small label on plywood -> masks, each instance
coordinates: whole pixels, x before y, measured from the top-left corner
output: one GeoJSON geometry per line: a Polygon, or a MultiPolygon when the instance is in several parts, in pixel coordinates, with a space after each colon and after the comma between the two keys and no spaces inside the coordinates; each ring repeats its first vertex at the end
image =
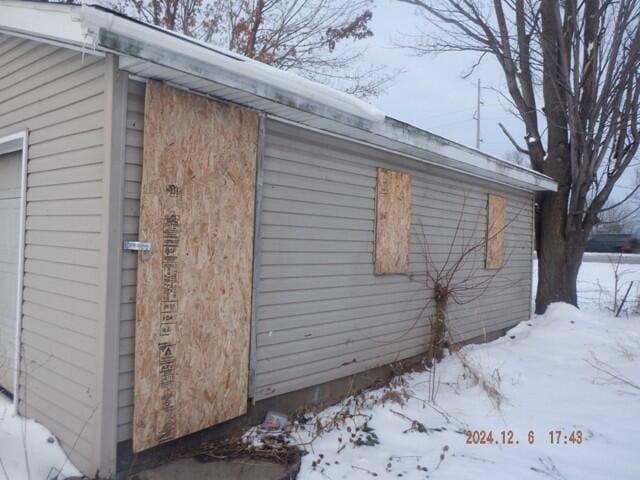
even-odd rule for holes
{"type": "Polygon", "coordinates": [[[376,213],[374,259],[374,270],[375,274],[396,273],[407,273],[409,269],[409,249],[411,218],[411,178],[409,174],[401,172],[378,168],[377,173],[376,198],[375,205],[376,213]]]}
{"type": "Polygon", "coordinates": [[[505,199],[500,196],[489,194],[487,205],[487,229],[486,252],[486,269],[498,269],[502,267],[504,262],[504,254],[505,208],[505,199]]]}

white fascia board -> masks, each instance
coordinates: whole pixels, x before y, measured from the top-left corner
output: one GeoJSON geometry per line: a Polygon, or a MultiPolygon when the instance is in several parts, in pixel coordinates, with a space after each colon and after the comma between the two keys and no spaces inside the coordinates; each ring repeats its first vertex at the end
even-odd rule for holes
{"type": "Polygon", "coordinates": [[[498,159],[417,128],[389,118],[382,122],[364,120],[361,116],[351,115],[342,109],[332,108],[324,102],[313,102],[292,94],[287,90],[280,89],[263,83],[261,77],[240,76],[231,71],[217,68],[213,65],[187,57],[173,51],[166,51],[161,46],[134,39],[127,35],[120,35],[105,29],[100,29],[98,44],[104,48],[148,61],[239,89],[293,108],[326,118],[337,125],[342,124],[365,132],[371,136],[380,136],[419,149],[426,155],[432,154],[441,158],[441,165],[470,173],[481,171],[483,177],[507,184],[514,183],[524,188],[536,191],[545,190],[556,190],[557,186],[551,179],[537,172],[498,159]]]}
{"type": "MultiPolygon", "coordinates": [[[[98,35],[98,43],[108,37],[102,33],[107,32],[126,40],[131,44],[146,46],[147,50],[161,49],[169,56],[179,56],[215,69],[219,76],[225,74],[228,80],[234,78],[241,89],[258,84],[266,91],[271,91],[277,97],[284,94],[289,97],[298,97],[296,104],[322,104],[334,110],[371,122],[383,122],[385,117],[383,112],[371,105],[355,97],[331,88],[239,55],[233,52],[155,27],[139,23],[103,10],[85,6],[81,7],[80,18],[83,26],[88,30],[98,35]]],[[[137,52],[140,58],[145,58],[145,47],[137,52]]]]}
{"type": "Polygon", "coordinates": [[[415,147],[425,152],[436,155],[443,159],[450,159],[451,165],[463,169],[481,170],[487,173],[487,178],[491,178],[491,174],[501,178],[507,178],[538,191],[557,191],[557,183],[549,177],[531,169],[514,164],[491,156],[410,125],[388,117],[383,124],[371,124],[371,132],[389,139],[415,147]]]}
{"type": "Polygon", "coordinates": [[[77,17],[79,10],[78,6],[19,1],[0,1],[0,29],[9,32],[24,36],[81,48],[86,46],[91,47],[87,33],[82,27],[77,17]]]}

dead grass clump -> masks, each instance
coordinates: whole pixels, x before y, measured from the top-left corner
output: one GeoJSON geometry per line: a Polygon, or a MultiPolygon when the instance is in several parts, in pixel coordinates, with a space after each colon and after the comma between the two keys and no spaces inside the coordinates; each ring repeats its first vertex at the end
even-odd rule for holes
{"type": "Polygon", "coordinates": [[[488,379],[487,377],[479,366],[475,365],[469,358],[461,352],[458,352],[457,355],[463,367],[465,377],[469,379],[473,385],[479,385],[498,410],[500,410],[502,405],[506,400],[506,398],[500,389],[501,377],[498,369],[495,369],[492,375],[488,379]]]}
{"type": "Polygon", "coordinates": [[[199,461],[204,462],[216,461],[226,459],[249,458],[267,460],[285,464],[291,464],[298,460],[300,452],[296,446],[289,445],[285,435],[270,437],[262,446],[256,447],[248,445],[239,437],[227,438],[209,442],[202,444],[197,450],[189,452],[186,456],[194,458],[199,461]]]}
{"type": "Polygon", "coordinates": [[[400,391],[394,390],[390,390],[383,393],[383,395],[379,398],[379,402],[383,405],[387,403],[395,403],[402,406],[406,403],[407,399],[406,393],[400,391]]]}

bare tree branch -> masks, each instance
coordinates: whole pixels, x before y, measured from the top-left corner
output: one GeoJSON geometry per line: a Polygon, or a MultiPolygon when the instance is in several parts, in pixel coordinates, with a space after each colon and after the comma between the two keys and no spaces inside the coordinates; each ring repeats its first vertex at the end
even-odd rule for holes
{"type": "Polygon", "coordinates": [[[106,5],[150,23],[228,48],[243,55],[284,70],[292,70],[308,78],[322,82],[362,97],[380,95],[398,73],[387,69],[382,65],[363,68],[362,62],[365,49],[358,47],[358,42],[374,35],[370,28],[372,0],[126,0],[101,0],[106,5]]]}
{"type": "MultiPolygon", "coordinates": [[[[526,133],[527,147],[520,146],[501,124],[500,127],[518,152],[528,153],[533,168],[557,180],[558,192],[539,195],[538,252],[540,263],[536,309],[541,313],[550,301],[564,301],[577,304],[576,279],[586,240],[617,185],[637,156],[640,139],[640,2],[633,0],[494,0],[487,2],[476,0],[397,0],[416,6],[433,31],[415,40],[411,51],[423,52],[490,52],[502,69],[510,103],[523,123],[526,133]]],[[[636,193],[635,189],[619,203],[629,200],[636,193]]]]}

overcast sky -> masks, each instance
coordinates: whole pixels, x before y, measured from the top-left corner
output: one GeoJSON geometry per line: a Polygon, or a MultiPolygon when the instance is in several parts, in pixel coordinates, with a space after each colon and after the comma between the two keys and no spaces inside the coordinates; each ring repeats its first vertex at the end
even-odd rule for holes
{"type": "MultiPolygon", "coordinates": [[[[414,57],[409,51],[394,46],[394,39],[399,41],[403,33],[414,33],[415,26],[425,21],[415,14],[415,7],[392,0],[377,0],[371,26],[375,36],[368,42],[367,59],[369,63],[387,65],[392,69],[400,68],[405,70],[388,89],[387,93],[371,101],[388,115],[469,146],[475,147],[476,135],[476,123],[473,117],[476,109],[477,79],[481,79],[483,87],[504,88],[504,81],[496,63],[492,59],[486,60],[469,79],[460,78],[477,59],[477,55],[464,53],[450,53],[433,56],[414,57]]],[[[503,100],[493,91],[482,88],[481,125],[482,141],[480,150],[499,157],[504,158],[506,152],[513,151],[513,147],[498,126],[498,121],[508,126],[515,138],[522,139],[524,132],[518,120],[505,110],[503,100]]]]}
{"type": "MultiPolygon", "coordinates": [[[[504,159],[508,153],[516,151],[497,124],[503,123],[520,145],[524,145],[525,132],[521,122],[506,110],[506,101],[489,88],[499,89],[507,95],[504,77],[496,61],[487,56],[469,79],[463,79],[462,74],[468,71],[478,58],[477,54],[456,52],[417,57],[409,51],[393,45],[402,39],[402,34],[416,33],[416,25],[426,25],[413,6],[394,0],[376,0],[371,28],[375,35],[368,41],[366,60],[370,64],[387,65],[392,69],[402,69],[406,72],[399,75],[393,84],[389,86],[386,93],[370,101],[383,110],[385,114],[455,141],[475,148],[476,134],[476,122],[473,117],[476,110],[478,77],[482,81],[481,132],[481,151],[504,159]]],[[[615,187],[612,198],[622,198],[634,188],[636,180],[635,169],[629,169],[615,187]]]]}

